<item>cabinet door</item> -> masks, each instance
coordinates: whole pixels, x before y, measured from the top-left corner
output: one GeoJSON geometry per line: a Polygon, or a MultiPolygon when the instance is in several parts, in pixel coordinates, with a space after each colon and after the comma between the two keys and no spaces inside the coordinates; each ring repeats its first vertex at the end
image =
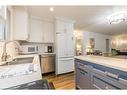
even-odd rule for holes
{"type": "Polygon", "coordinates": [[[31,19],[30,22],[30,34],[29,41],[32,42],[42,42],[43,40],[44,24],[42,21],[35,19],[31,19]]]}
{"type": "Polygon", "coordinates": [[[76,64],[75,62],[76,69],[75,67],[76,71],[76,87],[80,88],[81,89],[90,89],[91,87],[91,78],[89,70],[89,67],[80,62],[76,61],[75,60],[76,64]]]}
{"type": "Polygon", "coordinates": [[[49,22],[44,22],[44,32],[43,30],[44,34],[43,32],[44,36],[43,34],[44,38],[44,41],[42,42],[49,43],[54,43],[54,28],[53,23],[49,22]]]}
{"type": "Polygon", "coordinates": [[[12,15],[14,15],[13,20],[13,27],[14,31],[13,38],[15,40],[27,40],[28,38],[28,14],[26,9],[24,8],[17,8],[17,6],[14,10],[14,14],[12,15]]]}
{"type": "Polygon", "coordinates": [[[75,85],[77,89],[79,84],[78,71],[78,63],[76,59],[75,61],[75,85]]]}
{"type": "Polygon", "coordinates": [[[78,74],[77,78],[78,76],[77,80],[78,78],[77,83],[78,81],[77,85],[82,89],[90,89],[91,88],[90,83],[91,85],[90,80],[90,75],[88,71],[83,71],[85,70],[78,69],[77,76],[78,74]]]}

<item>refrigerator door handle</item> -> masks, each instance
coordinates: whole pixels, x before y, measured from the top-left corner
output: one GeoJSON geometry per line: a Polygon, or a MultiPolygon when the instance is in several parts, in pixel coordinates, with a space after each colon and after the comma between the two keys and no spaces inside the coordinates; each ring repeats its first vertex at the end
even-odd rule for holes
{"type": "Polygon", "coordinates": [[[61,61],[73,60],[75,58],[61,58],[63,59],[58,59],[61,61]]]}
{"type": "Polygon", "coordinates": [[[57,59],[63,59],[70,58],[74,58],[74,56],[68,56],[66,57],[60,57],[57,59]]]}

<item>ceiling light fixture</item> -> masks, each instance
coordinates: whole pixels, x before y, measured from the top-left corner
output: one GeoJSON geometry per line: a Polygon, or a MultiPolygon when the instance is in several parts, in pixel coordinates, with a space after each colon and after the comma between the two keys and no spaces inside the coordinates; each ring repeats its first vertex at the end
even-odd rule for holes
{"type": "Polygon", "coordinates": [[[50,11],[53,12],[54,10],[54,8],[52,7],[50,7],[50,11]]]}
{"type": "Polygon", "coordinates": [[[111,15],[107,17],[108,20],[110,24],[117,24],[123,22],[127,20],[127,12],[125,11],[120,11],[122,12],[118,12],[111,15]]]}

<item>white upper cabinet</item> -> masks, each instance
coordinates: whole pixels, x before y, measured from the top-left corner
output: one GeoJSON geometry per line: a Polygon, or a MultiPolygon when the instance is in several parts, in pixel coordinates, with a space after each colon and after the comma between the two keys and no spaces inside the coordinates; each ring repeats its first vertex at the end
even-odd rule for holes
{"type": "Polygon", "coordinates": [[[43,23],[39,20],[31,19],[30,22],[30,31],[29,38],[29,42],[42,42],[43,40],[43,36],[42,38],[43,34],[43,30],[44,32],[43,27],[44,29],[43,23]]]}
{"type": "Polygon", "coordinates": [[[28,40],[29,27],[28,24],[29,26],[28,14],[27,9],[24,7],[15,7],[13,11],[13,39],[16,40],[28,40]]]}
{"type": "Polygon", "coordinates": [[[29,42],[34,42],[49,43],[54,43],[54,24],[52,22],[44,21],[39,19],[33,18],[31,18],[30,21],[30,33],[29,42]]]}
{"type": "Polygon", "coordinates": [[[31,42],[47,43],[54,43],[54,23],[52,22],[45,21],[40,19],[40,18],[38,19],[37,17],[33,17],[31,16],[30,18],[30,13],[29,15],[28,11],[26,7],[14,7],[13,10],[13,34],[12,36],[13,40],[23,40],[31,42]]]}
{"type": "Polygon", "coordinates": [[[44,37],[43,41],[46,43],[54,43],[54,34],[55,36],[54,31],[54,24],[50,22],[45,22],[44,25],[44,31],[43,35],[44,33],[44,37]]]}

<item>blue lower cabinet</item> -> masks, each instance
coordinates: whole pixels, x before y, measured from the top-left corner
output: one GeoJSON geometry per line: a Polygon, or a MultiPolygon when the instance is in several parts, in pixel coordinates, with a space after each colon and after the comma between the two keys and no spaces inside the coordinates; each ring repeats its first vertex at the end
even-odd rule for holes
{"type": "Polygon", "coordinates": [[[104,81],[99,78],[95,76],[93,76],[92,81],[92,89],[105,89],[106,87],[106,85],[104,81]]]}
{"type": "Polygon", "coordinates": [[[84,66],[83,64],[79,62],[74,62],[77,64],[75,64],[76,78],[76,87],[82,89],[90,89],[91,88],[90,81],[90,76],[89,71],[85,66],[84,68],[85,64],[84,66]],[[81,69],[81,67],[82,67],[82,68],[81,69]]]}
{"type": "Polygon", "coordinates": [[[83,89],[127,89],[127,81],[125,77],[127,74],[127,72],[120,71],[115,69],[111,70],[113,69],[103,66],[101,66],[97,64],[91,63],[77,59],[77,61],[75,58],[75,63],[76,79],[75,77],[76,81],[76,88],[83,89]]]}
{"type": "Polygon", "coordinates": [[[88,72],[78,69],[77,76],[78,74],[77,83],[78,87],[81,89],[90,89],[91,88],[90,83],[90,76],[89,72],[88,72]]]}
{"type": "Polygon", "coordinates": [[[92,78],[91,83],[92,81],[91,85],[92,83],[92,88],[95,89],[119,89],[126,88],[124,86],[120,84],[116,81],[116,82],[109,79],[107,78],[109,77],[103,76],[102,76],[98,74],[93,73],[92,76],[91,80],[92,78]]]}

